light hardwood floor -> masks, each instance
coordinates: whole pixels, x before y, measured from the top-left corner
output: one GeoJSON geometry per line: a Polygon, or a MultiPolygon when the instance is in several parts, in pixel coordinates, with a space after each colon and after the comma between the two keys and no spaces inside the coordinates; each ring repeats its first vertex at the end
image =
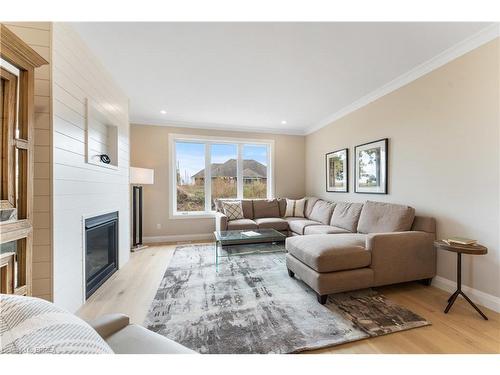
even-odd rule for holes
{"type": "MultiPolygon", "coordinates": [[[[482,307],[490,321],[485,321],[462,299],[457,300],[450,312],[445,315],[443,311],[449,294],[434,287],[426,287],[417,283],[409,283],[376,289],[393,301],[407,308],[433,322],[430,326],[359,341],[338,346],[314,351],[310,353],[481,353],[500,353],[500,314],[482,307]]],[[[167,266],[173,254],[176,244],[169,244],[150,247],[132,254],[129,262],[109,279],[86,303],[78,312],[79,316],[85,319],[92,319],[105,313],[121,312],[130,316],[132,322],[142,324],[167,266]]]]}

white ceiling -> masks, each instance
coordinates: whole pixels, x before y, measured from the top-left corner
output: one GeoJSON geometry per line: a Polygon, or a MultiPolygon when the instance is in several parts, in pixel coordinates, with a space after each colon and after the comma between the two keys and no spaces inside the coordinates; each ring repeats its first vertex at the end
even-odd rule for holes
{"type": "Polygon", "coordinates": [[[488,26],[484,23],[136,23],[132,22],[110,23],[93,23],[72,24],[130,98],[130,120],[134,123],[163,125],[173,124],[196,127],[236,130],[267,131],[304,134],[354,102],[488,26]]]}

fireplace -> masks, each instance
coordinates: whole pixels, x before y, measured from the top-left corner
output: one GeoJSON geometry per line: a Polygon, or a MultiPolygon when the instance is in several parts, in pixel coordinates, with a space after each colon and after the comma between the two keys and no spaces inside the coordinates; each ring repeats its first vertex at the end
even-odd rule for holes
{"type": "Polygon", "coordinates": [[[85,267],[86,289],[86,298],[89,298],[118,268],[118,262],[117,258],[118,250],[118,212],[111,213],[85,219],[85,267]]]}

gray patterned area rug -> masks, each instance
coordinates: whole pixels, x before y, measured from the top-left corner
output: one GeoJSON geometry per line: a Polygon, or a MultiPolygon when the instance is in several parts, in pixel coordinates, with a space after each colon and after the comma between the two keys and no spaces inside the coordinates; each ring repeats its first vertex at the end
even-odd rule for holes
{"type": "Polygon", "coordinates": [[[209,245],[189,245],[177,247],[160,285],[144,324],[147,328],[176,341],[200,353],[292,353],[331,346],[423,326],[430,325],[425,319],[410,311],[392,303],[383,296],[372,290],[367,290],[331,295],[326,305],[319,304],[313,291],[298,279],[288,277],[283,253],[256,254],[223,258],[217,273],[215,267],[214,247],[209,245]]]}

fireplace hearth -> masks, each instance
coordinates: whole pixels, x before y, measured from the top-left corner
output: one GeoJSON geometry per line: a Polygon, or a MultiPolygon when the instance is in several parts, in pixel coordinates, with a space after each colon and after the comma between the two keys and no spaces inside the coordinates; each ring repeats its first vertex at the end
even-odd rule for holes
{"type": "Polygon", "coordinates": [[[86,289],[86,298],[90,297],[118,268],[117,253],[118,255],[118,212],[111,213],[85,219],[85,267],[86,289]]]}

